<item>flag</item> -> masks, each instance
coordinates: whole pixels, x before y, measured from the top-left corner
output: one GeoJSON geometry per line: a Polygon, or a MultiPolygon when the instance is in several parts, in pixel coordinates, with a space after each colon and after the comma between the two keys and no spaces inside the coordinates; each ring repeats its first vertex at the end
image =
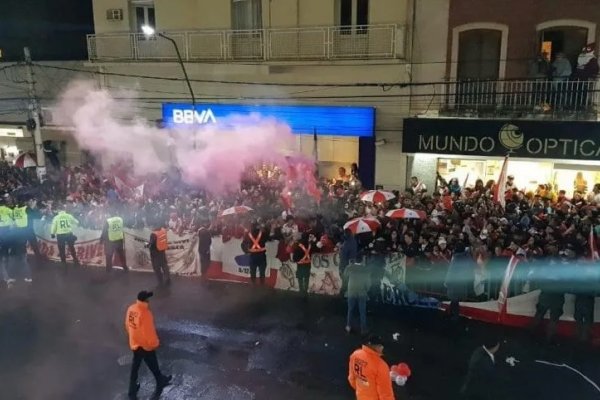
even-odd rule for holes
{"type": "Polygon", "coordinates": [[[598,247],[597,249],[595,234],[594,228],[593,224],[590,229],[589,240],[588,240],[590,248],[590,258],[594,261],[599,260],[600,258],[598,251],[598,247]]]}
{"type": "Polygon", "coordinates": [[[144,184],[142,184],[138,186],[134,189],[134,196],[137,198],[142,198],[144,195],[144,184]]]}
{"type": "Polygon", "coordinates": [[[463,189],[466,188],[468,180],[470,173],[467,173],[466,177],[465,178],[464,182],[462,186],[463,189]]]}
{"type": "Polygon", "coordinates": [[[512,256],[510,259],[505,271],[503,280],[498,297],[499,319],[501,321],[507,311],[507,302],[509,291],[509,287],[513,274],[518,263],[520,259],[516,256],[512,256]]]}
{"type": "Polygon", "coordinates": [[[498,181],[494,189],[493,196],[493,200],[498,203],[504,208],[506,203],[505,193],[506,191],[507,177],[508,155],[505,158],[500,174],[498,181]]]}

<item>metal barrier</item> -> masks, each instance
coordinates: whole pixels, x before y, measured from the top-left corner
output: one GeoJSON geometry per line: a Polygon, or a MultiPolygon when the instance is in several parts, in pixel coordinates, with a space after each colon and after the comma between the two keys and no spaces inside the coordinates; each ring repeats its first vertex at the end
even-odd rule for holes
{"type": "Polygon", "coordinates": [[[443,83],[441,107],[442,111],[469,112],[516,112],[539,113],[572,112],[595,112],[598,104],[598,90],[600,86],[596,80],[554,80],[463,80],[463,81],[443,83]]]}
{"type": "MultiPolygon", "coordinates": [[[[378,59],[404,58],[405,50],[405,27],[394,24],[378,25],[284,28],[280,28],[240,31],[241,30],[217,30],[171,31],[163,33],[176,41],[185,61],[194,61],[295,60],[378,59]]],[[[169,60],[177,58],[172,44],[158,36],[147,37],[141,33],[125,33],[95,34],[87,35],[88,55],[90,61],[118,61],[169,60]]]]}

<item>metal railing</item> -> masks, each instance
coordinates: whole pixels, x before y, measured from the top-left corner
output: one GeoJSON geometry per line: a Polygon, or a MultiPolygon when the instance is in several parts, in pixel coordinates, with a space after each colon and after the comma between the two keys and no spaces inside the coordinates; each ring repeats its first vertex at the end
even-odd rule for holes
{"type": "MultiPolygon", "coordinates": [[[[252,60],[275,61],[306,60],[379,59],[404,58],[405,46],[405,27],[394,24],[382,25],[344,26],[262,29],[258,30],[208,30],[163,32],[176,41],[182,53],[182,58],[186,61],[243,61],[252,60]]],[[[92,34],[87,36],[88,56],[90,61],[131,61],[176,60],[176,55],[172,45],[159,36],[147,37],[141,33],[122,33],[92,34]]]]}
{"type": "Polygon", "coordinates": [[[448,113],[487,114],[527,114],[586,113],[596,113],[600,102],[600,83],[595,80],[563,80],[559,81],[543,80],[464,80],[455,82],[449,82],[441,84],[442,88],[438,90],[440,111],[448,113]]]}

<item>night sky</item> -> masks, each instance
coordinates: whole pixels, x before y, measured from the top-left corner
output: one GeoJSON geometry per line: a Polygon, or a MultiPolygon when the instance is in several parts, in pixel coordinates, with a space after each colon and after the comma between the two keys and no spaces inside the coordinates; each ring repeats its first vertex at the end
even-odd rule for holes
{"type": "Polygon", "coordinates": [[[2,62],[23,60],[23,46],[30,46],[33,60],[81,60],[87,58],[86,41],[86,34],[93,33],[93,23],[92,0],[0,0],[0,49],[2,49],[2,62]]]}

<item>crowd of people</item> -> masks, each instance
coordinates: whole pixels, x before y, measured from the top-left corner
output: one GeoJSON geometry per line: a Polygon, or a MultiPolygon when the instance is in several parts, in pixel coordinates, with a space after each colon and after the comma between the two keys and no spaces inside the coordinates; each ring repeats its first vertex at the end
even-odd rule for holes
{"type": "MultiPolygon", "coordinates": [[[[303,261],[308,253],[341,251],[341,272],[351,263],[365,259],[371,269],[372,282],[378,283],[382,275],[386,257],[393,253],[403,254],[406,262],[406,282],[412,290],[448,296],[456,306],[458,299],[497,299],[508,260],[515,255],[521,264],[514,274],[507,296],[539,288],[548,293],[574,293],[587,300],[576,303],[576,316],[590,324],[593,319],[593,304],[598,278],[595,272],[595,237],[600,231],[600,184],[595,184],[590,192],[555,193],[549,188],[532,193],[515,186],[513,177],[509,176],[506,185],[504,207],[492,199],[496,183],[478,180],[474,187],[461,187],[456,178],[446,182],[440,175],[433,191],[414,176],[405,192],[394,191],[394,199],[374,204],[362,201],[356,166],[348,176],[343,168],[336,180],[319,179],[319,197],[300,189],[283,193],[287,177],[275,166],[263,166],[247,170],[239,190],[217,195],[186,185],[175,170],[133,182],[116,170],[103,174],[92,163],[72,168],[66,167],[39,184],[33,172],[2,164],[0,168],[4,204],[11,207],[27,201],[31,217],[51,220],[58,210],[66,209],[86,228],[102,230],[108,217],[120,215],[125,226],[135,228],[163,226],[179,234],[201,230],[209,239],[200,241],[200,254],[210,254],[210,237],[220,235],[225,242],[233,237],[246,240],[246,252],[251,252],[253,244],[249,234],[256,240],[279,240],[278,259],[283,260],[303,261]],[[343,228],[348,219],[367,216],[377,218],[381,224],[379,229],[355,235],[343,228]],[[427,218],[391,219],[385,213],[395,207],[423,211],[427,218]],[[249,206],[254,212],[233,218],[219,217],[220,211],[233,206],[249,206]],[[568,263],[569,269],[559,268],[568,263]]],[[[562,314],[562,302],[556,296],[538,307],[539,312],[550,309],[554,321],[562,314]]],[[[260,273],[262,261],[257,263],[253,276],[260,273]]],[[[305,290],[305,274],[298,278],[305,290]]]]}

